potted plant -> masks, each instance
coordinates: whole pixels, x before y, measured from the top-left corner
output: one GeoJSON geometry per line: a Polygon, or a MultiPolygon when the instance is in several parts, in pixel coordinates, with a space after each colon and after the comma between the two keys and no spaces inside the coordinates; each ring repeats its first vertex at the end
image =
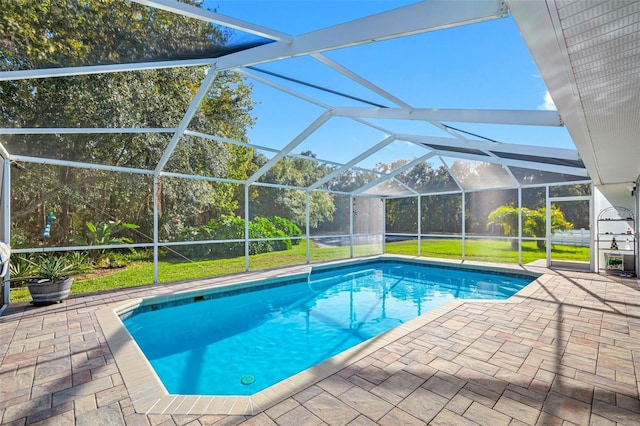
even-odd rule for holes
{"type": "Polygon", "coordinates": [[[81,262],[78,256],[68,255],[56,256],[43,254],[35,257],[19,257],[11,266],[12,281],[25,281],[31,295],[34,304],[44,304],[60,302],[68,297],[73,282],[74,276],[85,271],[86,267],[86,263],[81,262]]]}

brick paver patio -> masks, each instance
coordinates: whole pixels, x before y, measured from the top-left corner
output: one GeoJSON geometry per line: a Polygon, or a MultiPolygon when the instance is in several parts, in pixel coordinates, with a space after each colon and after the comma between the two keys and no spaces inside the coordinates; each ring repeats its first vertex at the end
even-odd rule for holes
{"type": "Polygon", "coordinates": [[[138,414],[96,317],[96,312],[133,298],[148,297],[235,279],[231,278],[138,288],[72,298],[61,304],[35,308],[27,304],[12,305],[0,318],[0,417],[2,425],[58,424],[63,425],[203,425],[215,424],[277,425],[421,425],[560,425],[640,425],[640,288],[637,280],[593,274],[530,268],[546,274],[530,286],[527,297],[515,297],[509,302],[455,302],[442,315],[356,362],[347,364],[338,372],[253,416],[138,414]]]}

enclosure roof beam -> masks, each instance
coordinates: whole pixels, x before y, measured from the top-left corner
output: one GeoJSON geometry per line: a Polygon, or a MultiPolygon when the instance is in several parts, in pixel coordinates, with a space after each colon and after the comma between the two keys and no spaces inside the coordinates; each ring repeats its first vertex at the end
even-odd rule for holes
{"type": "Polygon", "coordinates": [[[102,65],[78,66],[74,67],[50,68],[13,71],[4,71],[0,72],[0,81],[32,79],[72,76],[99,74],[145,70],[200,66],[211,66],[215,64],[215,59],[210,58],[186,59],[168,61],[158,61],[144,62],[102,65]]]}
{"type": "Polygon", "coordinates": [[[424,145],[428,145],[432,144],[449,146],[453,148],[464,148],[480,150],[485,152],[489,151],[516,154],[530,155],[544,157],[560,158],[577,161],[581,159],[577,150],[560,148],[522,145],[518,144],[469,139],[462,140],[450,138],[431,136],[404,134],[398,134],[397,139],[424,145]]]}
{"type": "Polygon", "coordinates": [[[335,116],[386,119],[395,119],[414,120],[477,123],[516,125],[549,126],[559,127],[563,125],[562,121],[557,111],[529,110],[495,110],[459,109],[417,108],[413,109],[405,108],[381,108],[359,107],[339,107],[334,110],[335,116]]]}
{"type": "Polygon", "coordinates": [[[389,173],[385,174],[379,178],[357,189],[352,192],[353,195],[357,195],[381,183],[386,180],[390,179],[403,172],[410,169],[420,163],[427,160],[432,157],[435,156],[435,152],[431,152],[414,160],[394,170],[389,173]]]}
{"type": "Polygon", "coordinates": [[[218,60],[218,69],[230,69],[288,58],[358,45],[449,28],[508,16],[508,11],[501,0],[465,1],[465,7],[452,8],[447,2],[431,2],[423,1],[362,18],[303,34],[294,38],[292,43],[276,42],[224,56],[218,60]]]}
{"type": "Polygon", "coordinates": [[[270,80],[256,74],[248,71],[245,69],[238,69],[237,72],[245,76],[268,86],[298,98],[325,109],[330,109],[331,106],[308,96],[300,93],[296,91],[285,87],[270,80]]]}
{"type": "MultiPolygon", "coordinates": [[[[477,155],[464,153],[456,153],[456,158],[464,159],[481,162],[490,163],[542,171],[561,174],[568,174],[588,178],[588,173],[586,169],[577,167],[565,166],[555,164],[541,163],[530,161],[513,159],[501,158],[490,156],[477,155]]],[[[440,156],[452,156],[448,153],[436,149],[436,153],[440,156]]]]}
{"type": "Polygon", "coordinates": [[[24,162],[46,164],[58,166],[73,167],[100,170],[149,175],[154,175],[154,170],[132,168],[101,164],[89,163],[55,159],[18,155],[14,155],[9,158],[13,161],[19,161],[24,162]]]}
{"type": "Polygon", "coordinates": [[[330,111],[326,111],[319,117],[297,136],[277,154],[269,160],[247,180],[247,184],[251,184],[257,181],[262,176],[281,159],[282,159],[320,127],[328,120],[330,119],[332,115],[330,111]]]}
{"type": "Polygon", "coordinates": [[[56,68],[0,72],[0,81],[75,75],[80,75],[128,71],[217,64],[217,70],[226,70],[336,49],[464,25],[508,16],[508,12],[502,0],[466,1],[465,6],[452,8],[447,2],[438,1],[434,2],[423,1],[349,22],[328,27],[297,36],[290,42],[278,41],[237,52],[216,59],[212,58],[92,66],[64,68],[56,68]]]}
{"type": "MultiPolygon", "coordinates": [[[[167,172],[163,172],[159,175],[162,177],[168,177],[214,182],[221,182],[239,185],[245,185],[247,181],[241,180],[208,176],[184,174],[185,173],[167,172]]],[[[287,189],[293,189],[303,191],[307,191],[306,187],[261,182],[256,182],[251,185],[257,186],[287,189]]],[[[323,192],[342,195],[348,195],[348,193],[343,191],[325,190],[318,190],[319,192],[323,192]]]]}
{"type": "Polygon", "coordinates": [[[178,128],[0,128],[0,134],[14,135],[53,134],[124,134],[147,133],[175,133],[178,128]]]}
{"type": "Polygon", "coordinates": [[[342,173],[366,158],[383,148],[391,143],[395,140],[395,136],[389,136],[382,141],[363,152],[359,155],[335,170],[322,178],[310,186],[309,185],[309,190],[314,190],[318,188],[332,179],[338,176],[342,173]]]}
{"type": "Polygon", "coordinates": [[[411,106],[390,93],[386,91],[357,74],[340,64],[327,57],[326,55],[319,53],[310,54],[310,56],[322,63],[347,77],[357,83],[363,86],[384,98],[397,105],[404,108],[411,108],[411,106]]]}
{"type": "Polygon", "coordinates": [[[188,108],[171,140],[165,150],[155,170],[155,174],[157,175],[162,171],[183,135],[187,127],[195,115],[200,104],[207,94],[217,75],[217,71],[212,68],[208,70],[207,74],[188,108]]]}
{"type": "Polygon", "coordinates": [[[217,13],[206,9],[172,0],[130,0],[132,1],[147,6],[177,14],[187,17],[231,28],[261,37],[279,41],[290,41],[292,36],[284,33],[217,13]]]}
{"type": "Polygon", "coordinates": [[[464,188],[461,183],[457,176],[453,171],[447,162],[443,159],[441,155],[436,156],[449,174],[449,175],[453,180],[457,186],[458,186],[459,190],[464,192],[464,188]]]}
{"type": "MultiPolygon", "coordinates": [[[[231,139],[188,130],[185,130],[184,134],[230,144],[252,148],[268,152],[278,153],[281,150],[277,149],[238,141],[231,139]]],[[[310,157],[307,155],[293,153],[289,153],[288,156],[292,157],[305,159],[340,167],[341,167],[345,164],[334,161],[314,157],[310,157]]],[[[353,169],[372,173],[376,173],[375,171],[360,167],[353,167],[353,169]]]]}
{"type": "MultiPolygon", "coordinates": [[[[204,133],[187,130],[183,134],[220,142],[227,143],[234,145],[257,149],[268,152],[278,153],[281,150],[277,149],[238,141],[232,139],[215,136],[204,133]]],[[[344,164],[337,162],[318,158],[300,154],[290,153],[289,156],[299,158],[310,160],[314,160],[318,162],[337,166],[341,166],[344,164]]]]}
{"type": "Polygon", "coordinates": [[[12,158],[10,153],[7,150],[4,145],[0,143],[0,156],[5,159],[10,159],[12,158]]]}

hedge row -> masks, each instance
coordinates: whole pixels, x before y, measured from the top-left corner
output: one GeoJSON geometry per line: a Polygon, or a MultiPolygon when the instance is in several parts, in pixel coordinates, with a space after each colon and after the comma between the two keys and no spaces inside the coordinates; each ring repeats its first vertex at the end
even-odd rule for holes
{"type": "MultiPolygon", "coordinates": [[[[291,239],[303,236],[300,228],[289,220],[277,216],[267,218],[258,216],[249,222],[249,239],[270,239],[270,240],[250,242],[249,252],[251,255],[275,251],[287,250],[300,243],[300,239],[291,239]],[[282,240],[271,240],[276,238],[282,238],[282,240]]],[[[195,227],[183,227],[176,236],[176,240],[187,241],[222,240],[244,239],[245,227],[245,219],[234,216],[221,216],[218,220],[211,219],[207,225],[195,227]]],[[[200,245],[189,245],[179,250],[181,254],[192,259],[202,259],[235,257],[244,255],[245,251],[244,243],[240,242],[234,243],[227,243],[200,245]]]]}

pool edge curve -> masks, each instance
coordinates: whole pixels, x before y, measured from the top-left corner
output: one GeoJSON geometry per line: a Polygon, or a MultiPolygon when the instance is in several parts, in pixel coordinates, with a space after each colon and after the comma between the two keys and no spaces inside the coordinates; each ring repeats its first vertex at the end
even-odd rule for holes
{"type": "MultiPolygon", "coordinates": [[[[506,272],[532,275],[533,281],[507,300],[452,300],[424,314],[342,352],[329,359],[250,396],[218,396],[169,394],[142,351],[122,323],[119,314],[132,310],[152,300],[172,300],[187,296],[195,290],[188,290],[142,299],[131,300],[117,306],[97,311],[96,316],[123,380],[136,412],[147,414],[196,415],[254,415],[265,410],[375,352],[466,303],[516,303],[517,299],[527,298],[549,279],[550,275],[519,268],[485,265],[464,265],[473,269],[502,270],[506,272]]],[[[196,291],[218,291],[235,286],[245,286],[259,282],[265,282],[283,277],[281,274],[264,279],[239,280],[232,284],[212,285],[196,291]]],[[[399,259],[403,261],[412,260],[418,263],[439,263],[430,260],[384,255],[369,257],[364,259],[399,259]]],[[[342,261],[322,263],[313,267],[330,267],[364,260],[362,259],[350,259],[342,261]]],[[[463,265],[450,263],[458,268],[463,265]]]]}

